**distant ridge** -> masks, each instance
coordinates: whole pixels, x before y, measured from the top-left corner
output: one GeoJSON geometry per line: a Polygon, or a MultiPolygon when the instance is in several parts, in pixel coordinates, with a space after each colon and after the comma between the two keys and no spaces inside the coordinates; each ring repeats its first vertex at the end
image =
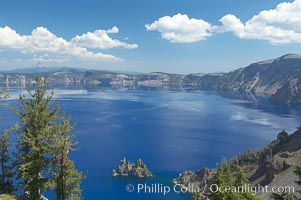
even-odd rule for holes
{"type": "Polygon", "coordinates": [[[38,73],[51,72],[61,69],[57,67],[31,67],[29,68],[24,68],[8,70],[4,70],[0,71],[0,73],[38,73]]]}
{"type": "Polygon", "coordinates": [[[191,88],[203,90],[226,91],[244,93],[263,94],[273,101],[280,102],[287,102],[292,103],[301,102],[301,55],[297,54],[287,54],[277,58],[254,63],[242,68],[226,73],[215,73],[209,74],[197,73],[185,75],[157,72],[142,74],[132,74],[125,72],[115,72],[94,70],[90,70],[75,68],[34,68],[34,72],[29,72],[30,69],[26,68],[22,70],[15,70],[11,72],[0,73],[0,83],[8,85],[15,86],[22,84],[25,85],[32,82],[37,75],[45,77],[53,83],[64,84],[76,83],[81,84],[85,87],[93,85],[93,87],[109,87],[135,89],[140,87],[157,88],[157,89],[169,87],[178,88],[191,88]]]}
{"type": "Polygon", "coordinates": [[[8,70],[0,70],[0,73],[38,73],[57,72],[62,71],[69,72],[81,72],[92,71],[96,71],[109,72],[116,73],[135,74],[139,74],[139,72],[126,71],[112,70],[91,69],[80,68],[77,68],[67,67],[62,66],[60,67],[32,67],[16,69],[8,70]]]}

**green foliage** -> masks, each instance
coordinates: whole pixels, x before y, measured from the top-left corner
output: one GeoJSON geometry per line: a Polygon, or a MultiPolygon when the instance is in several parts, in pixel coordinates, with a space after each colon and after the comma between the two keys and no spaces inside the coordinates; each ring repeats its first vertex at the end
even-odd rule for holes
{"type": "Polygon", "coordinates": [[[294,171],[295,173],[298,177],[299,179],[295,182],[299,185],[301,185],[301,167],[297,166],[294,171]]]}
{"type": "Polygon", "coordinates": [[[37,78],[32,93],[30,87],[28,90],[29,98],[22,94],[19,99],[20,105],[20,109],[15,109],[15,113],[20,117],[23,125],[18,136],[18,177],[22,179],[22,185],[28,199],[41,199],[43,192],[54,189],[58,200],[73,199],[80,199],[81,194],[80,185],[83,176],[75,168],[74,164],[69,158],[69,154],[76,143],[74,141],[75,135],[70,132],[74,128],[70,123],[71,117],[65,118],[64,113],[59,114],[59,106],[53,100],[53,93],[48,96],[46,88],[46,81],[42,78],[37,78]]]}
{"type": "Polygon", "coordinates": [[[77,143],[75,140],[75,134],[72,134],[71,129],[72,131],[73,127],[70,123],[71,118],[70,115],[65,119],[64,114],[61,114],[61,122],[56,128],[56,134],[52,141],[53,143],[52,158],[53,156],[52,166],[50,170],[51,177],[55,182],[55,186],[56,198],[61,200],[68,199],[76,200],[77,199],[81,199],[81,194],[82,192],[80,188],[81,181],[84,177],[82,173],[76,170],[73,162],[69,158],[69,153],[73,150],[77,143]]]}
{"type": "Polygon", "coordinates": [[[272,152],[272,155],[274,155],[278,153],[282,145],[288,140],[289,136],[285,131],[283,131],[278,134],[277,139],[270,144],[266,146],[263,148],[255,150],[248,150],[243,153],[233,157],[230,161],[228,161],[232,168],[233,167],[236,165],[245,166],[249,165],[250,166],[255,164],[253,163],[258,163],[260,159],[263,155],[267,154],[267,152],[272,152]]]}
{"type": "Polygon", "coordinates": [[[9,194],[13,193],[14,190],[15,192],[15,187],[13,186],[13,182],[12,180],[14,176],[13,169],[14,168],[13,165],[12,161],[11,156],[9,153],[10,140],[8,136],[8,130],[4,130],[2,133],[0,140],[0,193],[3,194],[7,193],[9,194]]]}
{"type": "Polygon", "coordinates": [[[226,161],[223,167],[225,169],[223,170],[224,174],[224,180],[225,184],[230,185],[230,186],[234,185],[235,180],[234,180],[231,170],[232,170],[229,163],[227,162],[226,161]]]}
{"type": "Polygon", "coordinates": [[[34,93],[32,93],[28,87],[29,98],[22,94],[19,99],[20,105],[20,110],[15,109],[15,112],[21,119],[23,126],[19,134],[18,149],[19,150],[18,155],[18,177],[23,180],[22,186],[28,195],[28,199],[40,199],[43,192],[47,190],[48,178],[44,172],[48,169],[49,163],[51,162],[49,144],[49,140],[53,134],[53,128],[56,124],[58,110],[58,106],[50,107],[50,103],[53,97],[46,94],[46,81],[38,77],[34,86],[34,93]]]}
{"type": "Polygon", "coordinates": [[[242,154],[236,156],[232,158],[232,160],[230,162],[231,164],[236,165],[247,165],[252,164],[257,162],[259,158],[263,151],[264,150],[248,150],[242,154]]]}
{"type": "MultiPolygon", "coordinates": [[[[11,194],[15,189],[13,185],[13,175],[14,177],[13,169],[13,165],[12,161],[11,156],[9,153],[10,141],[8,134],[9,130],[5,130],[1,132],[0,143],[0,194],[8,193],[11,194]]],[[[9,96],[8,95],[6,89],[6,88],[4,88],[0,90],[0,100],[5,99],[9,96]]],[[[4,105],[2,104],[0,104],[0,105],[4,105]]]]}
{"type": "Polygon", "coordinates": [[[1,193],[0,198],[2,200],[16,200],[17,199],[14,195],[2,194],[1,193]]]}
{"type": "Polygon", "coordinates": [[[235,175],[236,179],[235,180],[234,185],[238,187],[238,186],[242,186],[246,184],[247,182],[248,184],[248,179],[242,167],[238,165],[236,165],[236,171],[237,171],[235,175]]]}
{"type": "MultiPolygon", "coordinates": [[[[7,89],[6,88],[2,88],[1,90],[0,88],[0,100],[6,99],[10,96],[7,94],[7,89]]],[[[0,106],[4,106],[3,105],[0,101],[0,106]]]]}
{"type": "Polygon", "coordinates": [[[7,98],[8,97],[7,90],[6,88],[2,88],[0,91],[0,100],[3,99],[7,98]]]}
{"type": "Polygon", "coordinates": [[[201,200],[202,198],[201,199],[201,194],[196,192],[194,194],[193,192],[192,199],[193,200],[201,200]]]}
{"type": "MultiPolygon", "coordinates": [[[[224,170],[222,166],[219,166],[217,170],[216,174],[214,178],[214,182],[213,183],[219,187],[225,187],[225,183],[224,170]]],[[[211,193],[210,195],[210,199],[215,200],[216,198],[216,200],[220,199],[224,199],[226,198],[226,194],[221,192],[214,192],[216,193],[211,193]]],[[[214,187],[213,190],[215,191],[218,189],[214,187]]]]}
{"type": "Polygon", "coordinates": [[[249,183],[246,175],[242,167],[236,165],[232,167],[231,163],[229,161],[223,160],[221,164],[218,166],[217,171],[214,177],[213,183],[214,187],[215,185],[219,187],[220,188],[224,188],[222,192],[216,190],[218,189],[213,187],[213,191],[218,191],[216,192],[212,192],[208,197],[212,200],[256,200],[260,199],[259,197],[247,191],[240,189],[242,188],[249,183]],[[224,191],[225,188],[230,188],[228,192],[224,191]]]}

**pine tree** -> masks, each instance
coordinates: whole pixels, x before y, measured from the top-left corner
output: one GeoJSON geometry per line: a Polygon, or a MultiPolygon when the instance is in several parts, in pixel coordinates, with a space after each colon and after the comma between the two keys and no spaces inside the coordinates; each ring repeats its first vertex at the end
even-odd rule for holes
{"type": "Polygon", "coordinates": [[[243,186],[247,183],[248,183],[248,179],[242,167],[238,165],[236,165],[236,168],[237,172],[236,172],[234,184],[236,187],[243,186]]]}
{"type": "Polygon", "coordinates": [[[64,113],[59,114],[59,107],[57,103],[53,101],[53,92],[50,96],[46,92],[46,81],[42,78],[37,78],[35,83],[33,93],[28,87],[29,99],[24,95],[20,96],[20,110],[15,109],[16,114],[20,116],[23,126],[19,134],[18,149],[18,177],[23,180],[22,186],[28,199],[32,199],[37,200],[42,198],[42,194],[48,190],[54,189],[58,200],[72,199],[81,199],[81,194],[80,185],[83,175],[76,170],[74,164],[69,158],[70,151],[74,150],[75,140],[75,135],[70,132],[74,128],[70,123],[71,117],[65,118],[64,113]]]}
{"type": "Polygon", "coordinates": [[[74,200],[81,199],[81,194],[82,192],[80,188],[80,184],[83,178],[83,174],[77,171],[73,162],[69,157],[69,153],[73,150],[77,143],[75,140],[75,135],[71,133],[73,127],[70,123],[71,118],[70,115],[65,119],[64,114],[62,114],[61,123],[57,126],[56,133],[53,143],[53,165],[51,171],[52,176],[55,181],[55,185],[56,199],[59,200],[71,199],[74,200]]]}
{"type": "MultiPolygon", "coordinates": [[[[213,186],[222,187],[226,186],[225,185],[225,179],[224,170],[223,166],[219,165],[217,169],[217,171],[214,177],[213,186]]],[[[219,188],[214,187],[211,189],[215,192],[213,192],[209,195],[210,199],[215,200],[221,199],[225,199],[226,196],[225,193],[223,193],[216,190],[219,188]]]]}
{"type": "Polygon", "coordinates": [[[233,195],[235,195],[237,199],[255,200],[261,199],[259,197],[248,191],[243,191],[244,186],[248,184],[249,182],[249,181],[246,174],[244,170],[241,166],[237,165],[235,166],[236,170],[236,173],[234,173],[234,187],[237,188],[238,191],[233,195]],[[239,189],[240,188],[242,189],[239,189]]]}
{"type": "Polygon", "coordinates": [[[10,194],[14,192],[12,191],[15,191],[15,187],[13,185],[13,181],[12,179],[14,175],[13,170],[13,166],[10,154],[9,153],[10,140],[8,136],[8,130],[4,130],[2,133],[0,140],[0,170],[1,168],[0,175],[0,193],[2,194],[6,194],[6,193],[10,194]]]}
{"type": "Polygon", "coordinates": [[[194,194],[193,192],[192,199],[193,200],[201,200],[201,196],[200,193],[195,192],[194,194]]]}
{"type": "MultiPolygon", "coordinates": [[[[241,187],[248,183],[248,180],[243,168],[237,165],[235,166],[230,165],[228,161],[224,159],[220,165],[218,166],[217,171],[215,175],[213,180],[213,184],[217,185],[220,188],[226,189],[224,188],[227,187],[231,189],[227,192],[223,191],[224,192],[217,192],[213,193],[213,192],[208,196],[212,200],[256,200],[261,199],[255,195],[254,195],[247,191],[240,190],[239,187],[241,187]]],[[[213,187],[213,191],[217,189],[213,187]]]]}
{"type": "Polygon", "coordinates": [[[297,176],[298,176],[299,180],[298,180],[295,182],[299,185],[301,185],[301,167],[297,166],[294,171],[297,176]]]}
{"type": "Polygon", "coordinates": [[[43,192],[48,189],[48,183],[49,179],[45,173],[44,173],[47,169],[51,160],[50,155],[49,141],[52,135],[53,126],[56,126],[58,107],[57,105],[53,106],[50,105],[54,94],[48,95],[46,93],[46,81],[41,78],[37,78],[34,87],[34,93],[31,92],[29,87],[28,91],[29,96],[28,100],[24,94],[20,96],[19,100],[21,108],[19,110],[15,109],[15,112],[21,119],[23,126],[19,134],[18,149],[18,177],[23,180],[23,184],[21,184],[29,200],[30,199],[41,199],[43,192]]]}
{"type": "Polygon", "coordinates": [[[226,161],[224,165],[224,179],[225,185],[226,187],[230,187],[231,189],[230,191],[225,193],[226,198],[224,199],[231,200],[242,200],[242,198],[240,198],[240,196],[239,192],[233,192],[232,189],[233,188],[235,187],[235,178],[233,173],[232,175],[232,170],[233,170],[230,165],[229,161],[226,161]]]}
{"type": "MultiPolygon", "coordinates": [[[[0,193],[2,194],[9,193],[9,194],[13,193],[14,190],[15,192],[15,188],[13,185],[13,181],[12,179],[14,175],[13,170],[13,164],[11,156],[9,153],[10,141],[8,134],[9,130],[4,130],[1,135],[0,142],[0,193]]],[[[8,95],[6,91],[6,88],[4,88],[0,90],[0,100],[8,98],[8,95]]],[[[14,128],[10,129],[13,130],[13,129],[14,128]]]]}
{"type": "Polygon", "coordinates": [[[233,186],[234,184],[234,179],[231,171],[232,171],[231,167],[229,163],[230,162],[226,162],[224,166],[224,180],[225,178],[224,182],[229,186],[233,186]]]}

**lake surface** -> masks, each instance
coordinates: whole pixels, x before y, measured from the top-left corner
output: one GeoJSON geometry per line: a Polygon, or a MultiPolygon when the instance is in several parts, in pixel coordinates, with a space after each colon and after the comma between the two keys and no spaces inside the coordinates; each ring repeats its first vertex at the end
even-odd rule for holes
{"type": "MultiPolygon", "coordinates": [[[[296,106],[266,104],[262,105],[256,105],[251,102],[224,98],[213,93],[200,91],[192,92],[144,91],[63,90],[55,90],[56,97],[60,99],[61,110],[71,114],[73,120],[77,120],[76,131],[80,149],[73,153],[72,157],[79,169],[87,173],[87,177],[83,182],[84,197],[88,200],[111,199],[127,199],[131,200],[138,199],[166,199],[170,200],[183,199],[192,199],[188,194],[177,194],[172,191],[166,195],[160,194],[146,194],[134,192],[128,193],[125,188],[129,184],[137,185],[146,183],[150,185],[157,183],[172,187],[171,179],[177,177],[180,172],[187,170],[195,170],[205,167],[214,167],[220,161],[223,156],[229,158],[248,149],[254,149],[262,147],[276,138],[277,133],[284,129],[291,133],[296,127],[300,126],[301,116],[300,107],[296,106]],[[140,179],[120,177],[111,177],[112,168],[116,169],[123,156],[134,162],[141,157],[155,176],[150,179],[140,179]]],[[[17,119],[8,108],[1,107],[1,128],[7,127],[17,119]]],[[[13,99],[22,91],[18,90],[10,90],[10,94],[13,99]]],[[[14,105],[15,100],[9,101],[14,105]]]]}

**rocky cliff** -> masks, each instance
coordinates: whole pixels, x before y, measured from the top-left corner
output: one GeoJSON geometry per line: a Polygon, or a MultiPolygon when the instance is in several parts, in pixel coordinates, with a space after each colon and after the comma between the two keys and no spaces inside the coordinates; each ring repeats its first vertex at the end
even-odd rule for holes
{"type": "Polygon", "coordinates": [[[301,102],[301,55],[292,54],[288,54],[281,57],[271,60],[254,63],[244,68],[241,68],[225,74],[193,74],[183,77],[185,85],[196,85],[201,89],[223,91],[230,91],[244,93],[259,94],[263,94],[269,97],[272,101],[281,102],[301,102]]]}
{"type": "MultiPolygon", "coordinates": [[[[249,180],[252,185],[257,185],[259,184],[263,186],[267,185],[270,186],[293,186],[298,189],[298,186],[293,182],[299,179],[297,177],[293,172],[295,166],[301,166],[301,127],[296,131],[290,135],[284,131],[280,132],[275,140],[269,145],[262,149],[254,151],[248,151],[243,154],[234,157],[230,162],[232,164],[238,164],[245,170],[249,180]]],[[[189,171],[184,172],[174,179],[174,183],[180,184],[184,187],[189,187],[191,184],[198,188],[204,188],[206,184],[208,185],[212,184],[213,178],[217,170],[213,169],[204,168],[195,172],[189,171]]],[[[270,194],[259,194],[264,199],[270,199],[270,194]]]]}
{"type": "Polygon", "coordinates": [[[268,95],[271,99],[275,101],[280,101],[295,102],[301,100],[301,55],[288,54],[279,58],[271,60],[255,63],[248,66],[244,68],[239,69],[219,77],[215,84],[213,84],[213,88],[219,90],[230,90],[246,92],[259,93],[263,93],[268,95]]]}

